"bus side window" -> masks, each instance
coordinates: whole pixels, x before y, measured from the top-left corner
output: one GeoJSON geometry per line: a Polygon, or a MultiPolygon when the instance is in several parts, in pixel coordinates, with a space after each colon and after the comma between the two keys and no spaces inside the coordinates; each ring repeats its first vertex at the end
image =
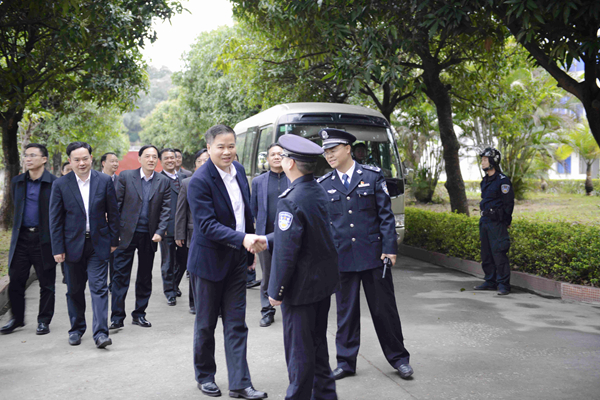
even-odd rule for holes
{"type": "Polygon", "coordinates": [[[269,146],[273,141],[273,128],[271,125],[260,130],[260,134],[259,141],[257,157],[256,170],[256,176],[261,174],[269,170],[269,165],[267,159],[267,150],[269,146]]]}
{"type": "Polygon", "coordinates": [[[242,134],[237,135],[236,142],[236,153],[239,160],[238,161],[243,164],[243,158],[246,135],[246,133],[242,133],[242,134]]]}
{"type": "Polygon", "coordinates": [[[251,173],[253,148],[258,129],[256,128],[250,128],[247,132],[245,143],[246,141],[243,156],[244,157],[240,156],[240,161],[248,174],[251,173]]]}

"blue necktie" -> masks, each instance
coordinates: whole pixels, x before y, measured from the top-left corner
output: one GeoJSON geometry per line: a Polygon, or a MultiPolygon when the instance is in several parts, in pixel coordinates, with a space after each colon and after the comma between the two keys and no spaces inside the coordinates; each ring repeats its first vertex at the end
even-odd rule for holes
{"type": "Polygon", "coordinates": [[[349,178],[347,174],[343,174],[342,179],[342,181],[346,189],[349,189],[349,178]]]}

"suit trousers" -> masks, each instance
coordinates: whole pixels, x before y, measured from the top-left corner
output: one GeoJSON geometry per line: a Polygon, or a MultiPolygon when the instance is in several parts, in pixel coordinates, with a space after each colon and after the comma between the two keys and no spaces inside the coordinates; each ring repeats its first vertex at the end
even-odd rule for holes
{"type": "Polygon", "coordinates": [[[327,297],[321,301],[304,305],[287,305],[285,299],[282,304],[282,313],[286,362],[288,370],[289,384],[286,394],[285,400],[312,400],[337,399],[335,381],[329,363],[329,357],[326,334],[331,298],[327,297]]]}
{"type": "Polygon", "coordinates": [[[109,288],[109,292],[113,291],[112,290],[112,283],[114,279],[114,252],[110,254],[109,261],[109,282],[108,286],[109,288]]]}
{"type": "Polygon", "coordinates": [[[163,283],[163,291],[167,299],[176,297],[176,293],[178,288],[179,282],[177,282],[178,269],[179,267],[177,258],[177,254],[179,247],[177,246],[173,237],[164,237],[162,241],[159,243],[161,251],[161,272],[163,283]]]}
{"type": "Polygon", "coordinates": [[[40,288],[40,298],[38,316],[38,323],[43,323],[50,324],[54,313],[55,303],[55,292],[56,266],[54,265],[50,268],[44,269],[39,237],[39,232],[30,232],[24,229],[20,233],[17,242],[12,262],[9,268],[9,276],[10,280],[8,289],[9,299],[11,303],[13,318],[18,322],[24,322],[25,304],[25,296],[26,284],[30,274],[32,264],[37,276],[40,288]]]}
{"type": "Polygon", "coordinates": [[[108,259],[99,259],[94,250],[91,239],[86,239],[81,260],[77,262],[65,262],[65,272],[67,284],[67,300],[68,310],[71,326],[69,333],[77,333],[81,336],[85,333],[86,329],[85,312],[86,306],[85,295],[86,281],[89,285],[92,303],[93,315],[93,337],[95,341],[101,333],[108,336],[108,287],[107,283],[108,267],[108,259]]]}
{"type": "Polygon", "coordinates": [[[271,266],[272,260],[272,254],[268,251],[264,251],[258,254],[262,272],[262,279],[260,288],[261,294],[261,313],[263,317],[270,315],[274,316],[276,311],[274,307],[270,305],[268,293],[268,285],[270,277],[271,266]]]}
{"type": "Polygon", "coordinates": [[[126,316],[125,309],[125,301],[130,283],[135,251],[138,250],[138,266],[135,289],[136,299],[135,308],[132,314],[133,318],[145,317],[147,308],[152,291],[152,271],[155,253],[149,233],[136,231],[127,249],[122,250],[118,248],[114,253],[115,258],[114,271],[114,279],[112,291],[112,308],[111,321],[115,323],[122,323],[126,316]]]}
{"type": "Polygon", "coordinates": [[[352,373],[356,372],[357,357],[360,345],[360,285],[362,281],[369,309],[380,345],[387,360],[393,368],[397,368],[401,365],[409,363],[410,354],[404,346],[401,324],[397,308],[393,284],[392,271],[388,269],[383,279],[383,266],[372,269],[356,272],[340,272],[340,288],[336,294],[337,314],[337,322],[338,326],[336,335],[337,367],[352,373]]]}
{"type": "Polygon", "coordinates": [[[237,390],[246,388],[252,385],[246,357],[248,328],[245,322],[246,306],[246,278],[247,262],[246,249],[238,250],[235,264],[228,267],[229,271],[222,281],[215,282],[203,279],[194,274],[190,273],[196,304],[202,304],[202,307],[196,307],[196,313],[194,331],[194,365],[197,382],[201,384],[214,381],[216,372],[214,331],[217,325],[219,310],[222,316],[225,352],[230,390],[237,390]]]}

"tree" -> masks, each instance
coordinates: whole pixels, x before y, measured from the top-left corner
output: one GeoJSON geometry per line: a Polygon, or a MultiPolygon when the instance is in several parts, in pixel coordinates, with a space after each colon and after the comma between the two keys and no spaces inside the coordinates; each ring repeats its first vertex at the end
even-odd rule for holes
{"type": "Polygon", "coordinates": [[[592,168],[594,161],[600,158],[600,147],[599,147],[590,131],[589,125],[584,122],[576,124],[575,128],[569,129],[563,140],[564,144],[559,150],[562,159],[567,158],[572,152],[576,152],[585,163],[586,165],[586,175],[585,186],[586,194],[590,196],[593,191],[592,168]]]}
{"type": "Polygon", "coordinates": [[[0,3],[0,121],[2,127],[2,143],[5,168],[4,199],[0,212],[1,216],[0,227],[7,229],[12,221],[12,200],[9,194],[11,179],[19,173],[18,125],[27,107],[33,112],[32,104],[38,104],[43,107],[50,102],[52,109],[59,109],[65,99],[94,100],[101,104],[118,104],[124,110],[131,104],[140,87],[144,86],[146,79],[139,47],[156,39],[156,34],[152,28],[152,18],[169,19],[174,13],[182,10],[180,2],[168,0],[150,0],[143,2],[132,0],[77,1],[67,0],[46,1],[26,0],[5,0],[0,3]],[[35,96],[40,102],[31,102],[35,96]]]}
{"type": "Polygon", "coordinates": [[[525,1],[501,0],[490,1],[485,0],[481,3],[486,5],[492,2],[495,14],[500,18],[517,40],[543,68],[551,74],[561,88],[574,95],[583,104],[590,129],[596,141],[600,145],[600,88],[597,83],[600,76],[600,38],[598,34],[600,15],[600,3],[596,0],[547,0],[525,1]],[[567,73],[574,59],[584,63],[585,73],[582,81],[567,73]]]}

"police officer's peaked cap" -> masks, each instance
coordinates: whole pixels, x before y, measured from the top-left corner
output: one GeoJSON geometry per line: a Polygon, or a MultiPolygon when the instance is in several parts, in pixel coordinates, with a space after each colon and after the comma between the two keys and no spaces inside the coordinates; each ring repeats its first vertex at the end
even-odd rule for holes
{"type": "Polygon", "coordinates": [[[488,147],[480,154],[480,157],[488,157],[490,164],[495,166],[499,166],[501,161],[501,152],[494,148],[488,147]]]}
{"type": "Polygon", "coordinates": [[[351,145],[356,140],[355,136],[345,131],[337,129],[329,128],[325,128],[319,132],[319,135],[323,141],[322,147],[325,149],[331,148],[341,144],[347,145],[351,145]]]}
{"type": "Polygon", "coordinates": [[[318,157],[323,154],[323,149],[315,143],[307,139],[297,135],[291,134],[285,134],[279,138],[278,143],[280,147],[284,150],[281,155],[290,158],[300,161],[309,162],[313,162],[317,161],[318,157]]]}

